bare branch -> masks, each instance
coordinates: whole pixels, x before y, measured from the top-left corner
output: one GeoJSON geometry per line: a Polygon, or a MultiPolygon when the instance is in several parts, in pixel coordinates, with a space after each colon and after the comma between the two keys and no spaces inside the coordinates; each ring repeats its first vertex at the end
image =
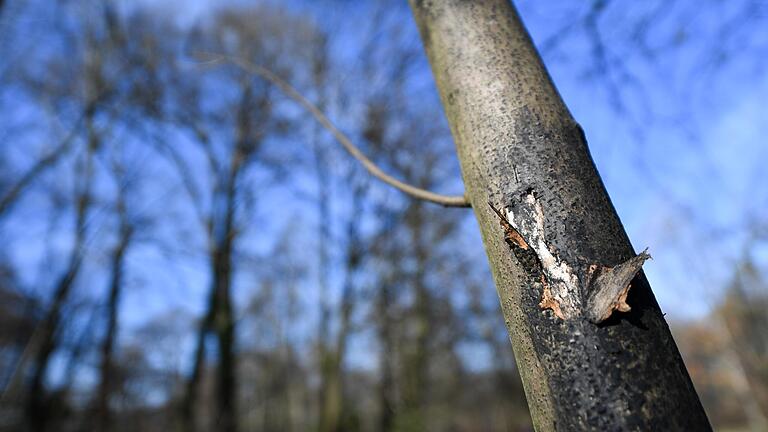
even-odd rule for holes
{"type": "Polygon", "coordinates": [[[261,77],[276,86],[287,96],[302,106],[344,147],[347,152],[361,163],[370,174],[382,181],[415,198],[439,204],[448,207],[470,207],[471,205],[465,196],[452,196],[439,194],[410,185],[392,177],[384,172],[361,152],[359,148],[353,144],[350,138],[338,129],[318,107],[304,97],[297,89],[268,69],[239,58],[228,56],[218,56],[211,62],[226,61],[232,63],[247,72],[261,77]]]}
{"type": "Polygon", "coordinates": [[[33,183],[36,178],[50,167],[56,164],[66,153],[77,136],[77,132],[80,127],[80,119],[77,123],[63,140],[57,144],[55,148],[34,163],[34,165],[26,171],[16,183],[12,184],[4,194],[0,198],[0,216],[8,211],[29,185],[33,183]]]}

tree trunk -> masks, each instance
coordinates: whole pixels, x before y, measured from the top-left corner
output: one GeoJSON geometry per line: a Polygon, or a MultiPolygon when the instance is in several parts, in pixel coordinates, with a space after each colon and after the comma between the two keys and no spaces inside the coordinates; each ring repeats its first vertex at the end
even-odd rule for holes
{"type": "Polygon", "coordinates": [[[317,336],[317,343],[321,385],[318,390],[319,422],[318,431],[323,432],[333,432],[338,429],[341,409],[336,386],[337,380],[336,360],[334,350],[330,345],[331,319],[331,310],[329,288],[329,260],[330,216],[328,203],[329,195],[329,184],[325,167],[326,162],[325,153],[321,150],[317,130],[315,133],[314,154],[315,158],[316,178],[318,185],[318,196],[317,207],[319,227],[318,252],[318,258],[319,322],[317,336]]]}
{"type": "Polygon", "coordinates": [[[76,213],[74,231],[74,242],[69,255],[67,269],[60,278],[54,291],[52,302],[40,325],[39,334],[35,335],[30,343],[34,344],[36,351],[27,399],[26,408],[27,421],[31,429],[35,431],[42,431],[46,430],[50,414],[46,396],[45,381],[52,356],[57,348],[63,309],[73,288],[75,280],[81,268],[83,252],[86,238],[87,219],[91,201],[91,190],[94,171],[94,158],[100,144],[100,138],[96,134],[93,122],[93,112],[89,110],[86,120],[88,135],[88,142],[78,186],[75,202],[76,213]]]}
{"type": "Polygon", "coordinates": [[[379,365],[381,378],[378,388],[377,402],[379,406],[379,413],[378,430],[382,432],[388,432],[394,429],[396,404],[395,396],[394,355],[396,351],[394,333],[394,321],[391,310],[393,306],[393,287],[391,281],[385,280],[379,288],[376,298],[376,315],[378,319],[377,337],[380,345],[379,365]]]}
{"type": "Polygon", "coordinates": [[[232,308],[231,289],[232,267],[232,258],[235,234],[233,230],[234,208],[234,177],[226,194],[226,207],[222,224],[213,224],[224,227],[216,231],[220,234],[213,233],[212,249],[209,253],[212,279],[206,313],[199,326],[193,360],[193,368],[186,385],[186,390],[181,407],[181,426],[183,431],[194,432],[197,428],[195,407],[204,370],[206,337],[213,331],[217,343],[218,359],[216,370],[216,387],[214,419],[213,423],[217,430],[233,432],[237,430],[236,405],[236,364],[234,348],[235,340],[235,323],[232,308]]]}
{"type": "MultiPolygon", "coordinates": [[[[72,288],[80,267],[80,256],[73,257],[69,268],[59,281],[56,287],[53,301],[44,319],[41,323],[39,333],[32,337],[36,351],[26,403],[26,414],[27,422],[31,430],[37,432],[46,430],[50,415],[45,386],[45,379],[47,375],[51,357],[57,348],[58,342],[58,334],[61,321],[61,313],[72,288]]],[[[80,251],[72,253],[79,255],[80,251]]]]}
{"type": "Polygon", "coordinates": [[[106,332],[101,348],[102,354],[99,386],[96,401],[96,430],[105,432],[111,430],[111,411],[109,403],[113,389],[114,362],[113,357],[115,342],[118,330],[118,313],[119,303],[122,292],[125,257],[132,237],[133,230],[126,219],[124,203],[121,198],[118,205],[121,220],[120,237],[118,243],[112,255],[111,276],[110,285],[107,302],[107,315],[106,332]]]}
{"type": "Polygon", "coordinates": [[[180,427],[182,432],[193,432],[197,430],[195,410],[195,404],[197,399],[205,361],[205,345],[207,337],[212,328],[216,305],[216,294],[215,289],[211,289],[206,313],[199,325],[198,329],[191,373],[185,384],[185,391],[181,402],[180,411],[180,427]]]}
{"type": "Polygon", "coordinates": [[[409,348],[405,350],[402,363],[404,377],[402,385],[402,409],[398,416],[397,430],[418,431],[429,429],[425,411],[426,397],[430,383],[428,365],[430,360],[429,343],[433,337],[432,326],[432,306],[433,300],[426,281],[426,268],[429,255],[428,242],[424,235],[425,231],[425,226],[428,222],[425,217],[424,202],[415,202],[409,208],[405,216],[405,223],[410,236],[415,271],[407,276],[408,283],[412,285],[414,301],[410,311],[413,320],[414,332],[412,340],[408,342],[409,348]]]}
{"type": "MultiPolygon", "coordinates": [[[[347,235],[345,279],[342,287],[341,300],[338,307],[339,323],[334,345],[332,350],[327,350],[326,357],[327,364],[324,365],[324,378],[320,428],[320,432],[335,432],[349,429],[349,422],[353,414],[344,393],[344,367],[349,339],[352,332],[352,316],[355,306],[355,276],[359,270],[365,249],[359,231],[359,219],[362,212],[362,196],[365,188],[357,184],[353,189],[351,217],[346,226],[347,235]]],[[[355,181],[351,175],[348,179],[351,183],[355,181]]]]}
{"type": "Polygon", "coordinates": [[[218,280],[217,293],[219,297],[217,301],[218,310],[214,318],[216,336],[218,345],[219,363],[217,369],[217,393],[216,398],[217,408],[215,425],[217,430],[228,432],[235,432],[237,428],[236,395],[236,387],[235,329],[231,295],[231,279],[232,275],[231,264],[232,246],[230,242],[222,252],[220,271],[216,276],[218,280]]]}
{"type": "MultiPolygon", "coordinates": [[[[312,134],[315,175],[318,188],[317,206],[318,222],[318,256],[319,324],[317,328],[317,342],[320,378],[320,386],[318,390],[318,432],[335,432],[340,428],[341,408],[341,396],[339,361],[338,353],[331,344],[331,306],[329,288],[329,279],[330,265],[329,254],[331,217],[329,203],[331,188],[328,173],[329,156],[323,148],[321,136],[322,131],[318,125],[313,125],[312,134]]],[[[327,77],[327,51],[326,40],[322,34],[315,43],[312,67],[312,78],[315,88],[320,89],[318,105],[322,111],[326,109],[327,95],[325,90],[328,86],[327,77]]]]}
{"type": "Polygon", "coordinates": [[[647,255],[636,257],[588,152],[583,132],[565,107],[513,6],[506,0],[461,1],[447,0],[436,2],[410,0],[455,142],[468,196],[477,217],[536,429],[540,430],[710,430],[710,426],[660,309],[643,274],[635,275],[647,255]],[[488,203],[499,209],[504,226],[488,203]]]}
{"type": "Polygon", "coordinates": [[[253,125],[248,110],[255,102],[252,87],[247,82],[243,84],[241,98],[237,113],[236,140],[231,147],[227,165],[220,164],[209,143],[203,137],[201,144],[211,164],[214,181],[210,212],[205,222],[208,231],[209,257],[211,268],[211,285],[206,315],[199,328],[192,372],[186,386],[186,394],[182,402],[181,413],[181,427],[188,432],[196,430],[196,417],[194,408],[205,361],[205,342],[209,332],[214,332],[218,350],[218,362],[215,373],[216,377],[215,407],[213,425],[217,431],[236,432],[238,428],[237,399],[236,325],[231,292],[234,273],[233,261],[239,230],[236,225],[236,216],[238,196],[238,181],[257,151],[259,143],[252,140],[253,125]]]}

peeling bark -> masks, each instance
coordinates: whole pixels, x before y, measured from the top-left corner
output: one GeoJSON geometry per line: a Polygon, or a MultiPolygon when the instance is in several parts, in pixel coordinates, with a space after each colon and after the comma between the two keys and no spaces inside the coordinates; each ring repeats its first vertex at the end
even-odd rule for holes
{"type": "Polygon", "coordinates": [[[506,216],[489,202],[490,207],[499,216],[501,225],[505,231],[505,239],[513,251],[517,248],[527,252],[530,243],[538,264],[537,269],[541,271],[540,279],[542,291],[542,299],[538,306],[543,309],[550,309],[556,317],[564,320],[585,317],[593,323],[601,323],[610,317],[613,311],[627,312],[632,309],[626,302],[632,280],[650,256],[646,251],[615,267],[608,267],[593,262],[585,271],[580,263],[567,263],[558,257],[554,247],[550,246],[545,237],[544,225],[545,221],[543,209],[532,189],[524,193],[517,210],[506,210],[506,216]],[[584,281],[580,281],[576,274],[586,274],[584,281]]]}
{"type": "Polygon", "coordinates": [[[552,309],[556,316],[562,319],[578,318],[581,314],[579,281],[573,269],[568,263],[556,256],[556,252],[547,242],[545,238],[545,220],[542,207],[533,190],[528,190],[523,195],[520,203],[513,209],[507,210],[507,219],[518,232],[524,237],[535,253],[543,275],[542,282],[544,294],[540,307],[552,309]]]}

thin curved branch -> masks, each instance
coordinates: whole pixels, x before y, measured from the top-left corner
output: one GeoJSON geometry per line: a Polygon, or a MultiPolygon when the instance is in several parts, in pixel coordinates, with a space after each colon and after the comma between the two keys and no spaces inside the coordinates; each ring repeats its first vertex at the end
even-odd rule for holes
{"type": "Polygon", "coordinates": [[[239,58],[226,56],[219,56],[216,60],[227,60],[247,72],[259,76],[279,88],[283,93],[306,109],[344,148],[349,154],[360,162],[370,174],[382,181],[415,198],[428,201],[448,207],[470,207],[471,205],[464,195],[458,196],[443,195],[419,188],[396,179],[385,173],[373,162],[364,155],[352,142],[350,138],[338,129],[318,107],[304,97],[300,92],[287,82],[265,67],[251,63],[239,58]]]}
{"type": "Polygon", "coordinates": [[[34,163],[21,177],[16,183],[10,185],[2,196],[0,196],[0,216],[8,212],[28,186],[32,184],[40,174],[56,164],[70,148],[77,137],[77,133],[80,127],[83,116],[83,114],[73,127],[60,143],[56,144],[55,148],[34,163]]]}

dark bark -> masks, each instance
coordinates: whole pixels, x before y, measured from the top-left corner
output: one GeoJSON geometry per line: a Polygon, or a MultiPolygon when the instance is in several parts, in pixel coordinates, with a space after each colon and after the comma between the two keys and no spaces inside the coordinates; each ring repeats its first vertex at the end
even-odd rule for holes
{"type": "MultiPolygon", "coordinates": [[[[589,283],[596,269],[616,266],[636,256],[592,161],[583,134],[559,96],[512,4],[505,0],[427,2],[414,0],[410,1],[426,49],[457,148],[467,193],[478,219],[508,329],[522,377],[536,430],[711,430],[708,421],[658,305],[642,272],[633,278],[626,302],[632,309],[623,313],[613,311],[608,319],[597,324],[590,321],[586,303],[597,286],[589,283]],[[488,205],[489,200],[510,220],[524,242],[505,242],[509,237],[488,205]]],[[[626,310],[617,297],[611,308],[626,310]]]]}

